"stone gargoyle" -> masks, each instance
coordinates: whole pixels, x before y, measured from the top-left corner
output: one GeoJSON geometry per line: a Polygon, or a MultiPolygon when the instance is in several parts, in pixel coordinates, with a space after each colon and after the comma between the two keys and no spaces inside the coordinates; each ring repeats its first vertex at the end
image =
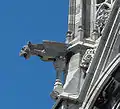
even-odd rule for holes
{"type": "Polygon", "coordinates": [[[28,42],[28,44],[24,46],[21,50],[19,55],[24,57],[25,59],[29,59],[31,55],[32,56],[39,56],[41,60],[46,61],[54,61],[57,57],[61,56],[65,56],[67,49],[68,45],[64,43],[60,43],[51,41],[43,41],[43,43],[41,44],[33,44],[30,42],[28,42]]]}

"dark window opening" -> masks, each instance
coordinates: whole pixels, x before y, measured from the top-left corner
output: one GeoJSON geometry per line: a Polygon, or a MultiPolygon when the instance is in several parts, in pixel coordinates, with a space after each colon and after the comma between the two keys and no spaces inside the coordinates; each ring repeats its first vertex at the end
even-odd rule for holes
{"type": "Polygon", "coordinates": [[[97,4],[99,4],[105,2],[105,0],[97,0],[97,4]]]}

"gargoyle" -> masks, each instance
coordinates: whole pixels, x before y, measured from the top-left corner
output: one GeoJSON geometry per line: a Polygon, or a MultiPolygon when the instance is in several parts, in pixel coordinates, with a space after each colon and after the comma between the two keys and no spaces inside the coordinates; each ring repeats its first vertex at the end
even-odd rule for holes
{"type": "Polygon", "coordinates": [[[33,44],[30,42],[28,42],[28,44],[24,46],[21,50],[19,55],[24,57],[25,59],[29,59],[31,55],[32,56],[39,56],[41,60],[46,61],[55,61],[56,57],[63,56],[65,56],[67,49],[67,44],[54,42],[46,41],[44,41],[43,44],[33,44]]]}
{"type": "Polygon", "coordinates": [[[62,72],[64,72],[66,65],[66,61],[65,56],[67,52],[68,45],[64,43],[60,43],[48,41],[45,41],[41,44],[32,44],[31,42],[27,42],[29,43],[23,47],[20,52],[20,56],[22,56],[26,59],[29,59],[31,55],[32,56],[39,56],[42,61],[46,61],[49,62],[49,61],[53,62],[54,67],[56,71],[56,81],[54,87],[54,89],[51,94],[51,97],[56,100],[59,94],[61,94],[63,92],[63,88],[61,76],[62,72]]]}

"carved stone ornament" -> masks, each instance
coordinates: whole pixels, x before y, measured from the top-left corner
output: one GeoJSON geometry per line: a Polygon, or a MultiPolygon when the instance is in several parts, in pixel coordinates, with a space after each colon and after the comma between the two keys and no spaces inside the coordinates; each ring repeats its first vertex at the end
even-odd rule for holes
{"type": "Polygon", "coordinates": [[[96,27],[99,33],[102,34],[103,28],[104,30],[105,24],[106,24],[110,14],[111,10],[111,5],[109,3],[103,2],[105,3],[101,3],[97,8],[99,9],[97,9],[96,18],[96,27]]]}
{"type": "Polygon", "coordinates": [[[95,53],[95,49],[87,49],[85,53],[82,58],[80,65],[80,67],[86,70],[88,69],[89,65],[89,64],[91,61],[91,60],[93,57],[95,53]]]}

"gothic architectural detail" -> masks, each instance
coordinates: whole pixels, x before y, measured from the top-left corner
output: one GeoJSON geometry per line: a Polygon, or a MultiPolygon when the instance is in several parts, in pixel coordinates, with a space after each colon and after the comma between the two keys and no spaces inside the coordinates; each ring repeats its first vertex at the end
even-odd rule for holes
{"type": "Polygon", "coordinates": [[[53,62],[54,67],[56,71],[56,80],[54,86],[54,88],[51,94],[51,97],[56,100],[58,98],[58,94],[59,96],[63,91],[62,76],[62,74],[65,70],[66,64],[65,66],[66,61],[65,57],[66,53],[66,47],[67,45],[61,43],[49,42],[49,45],[48,42],[44,42],[43,44],[33,44],[30,42],[29,41],[27,45],[26,45],[21,49],[20,56],[24,56],[25,59],[27,59],[34,55],[40,57],[40,59],[47,62],[48,61],[49,63],[49,61],[53,62]],[[57,48],[54,47],[55,44],[56,46],[59,45],[59,47],[57,48]],[[61,49],[61,51],[59,50],[58,52],[57,49],[61,49]],[[54,52],[52,53],[51,51],[53,50],[54,52]],[[56,53],[55,51],[56,49],[56,53]]]}
{"type": "Polygon", "coordinates": [[[38,56],[43,61],[48,62],[52,62],[56,72],[56,77],[54,87],[51,96],[55,101],[55,104],[52,109],[120,109],[120,0],[69,0],[69,6],[68,27],[68,31],[66,37],[66,42],[64,43],[57,42],[51,41],[44,41],[40,44],[33,44],[30,42],[22,48],[20,52],[20,56],[22,56],[26,59],[28,59],[32,56],[38,56]],[[64,73],[64,80],[61,75],[64,73]]]}
{"type": "Polygon", "coordinates": [[[54,67],[56,71],[56,80],[54,86],[53,92],[51,93],[51,97],[56,100],[57,98],[58,100],[58,96],[63,92],[63,88],[62,77],[62,73],[65,71],[66,65],[65,66],[66,61],[65,57],[59,56],[61,57],[57,57],[53,63],[54,65],[54,67]]]}
{"type": "Polygon", "coordinates": [[[68,31],[66,37],[66,43],[67,43],[71,42],[74,38],[74,33],[70,31],[68,31]]]}
{"type": "Polygon", "coordinates": [[[80,67],[86,70],[87,70],[91,61],[94,56],[95,52],[95,49],[87,49],[85,53],[82,58],[81,62],[80,67]]]}
{"type": "Polygon", "coordinates": [[[108,2],[104,2],[98,5],[100,6],[97,6],[98,10],[97,8],[96,17],[96,27],[99,33],[102,34],[102,32],[105,26],[106,23],[107,25],[108,18],[110,14],[111,10],[111,4],[107,3],[108,2]]]}

